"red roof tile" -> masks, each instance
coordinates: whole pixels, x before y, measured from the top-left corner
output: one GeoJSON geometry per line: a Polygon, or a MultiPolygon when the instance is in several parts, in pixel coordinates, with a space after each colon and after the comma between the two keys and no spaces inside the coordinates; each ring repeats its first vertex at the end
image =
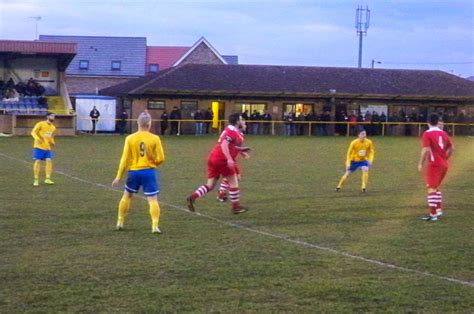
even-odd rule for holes
{"type": "Polygon", "coordinates": [[[148,46],[147,49],[146,72],[148,72],[148,64],[159,64],[159,70],[163,70],[169,68],[187,52],[191,47],[180,47],[148,46]]]}
{"type": "Polygon", "coordinates": [[[38,41],[28,41],[6,40],[0,40],[0,52],[7,52],[30,53],[53,54],[76,54],[77,51],[75,43],[61,43],[38,41]]]}

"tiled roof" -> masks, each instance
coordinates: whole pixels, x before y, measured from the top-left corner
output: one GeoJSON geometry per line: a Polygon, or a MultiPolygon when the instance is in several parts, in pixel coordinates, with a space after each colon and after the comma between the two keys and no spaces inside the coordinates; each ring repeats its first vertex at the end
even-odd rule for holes
{"type": "Polygon", "coordinates": [[[236,55],[222,55],[222,56],[227,62],[229,64],[237,65],[238,63],[238,56],[236,55]]]}
{"type": "Polygon", "coordinates": [[[76,43],[60,43],[40,41],[29,41],[7,40],[0,40],[0,52],[11,52],[28,53],[51,54],[76,54],[76,43]]]}
{"type": "Polygon", "coordinates": [[[438,70],[408,70],[323,67],[282,66],[248,65],[207,65],[187,64],[135,84],[131,82],[121,84],[102,90],[103,94],[109,95],[130,94],[135,95],[169,93],[217,95],[240,95],[244,94],[281,96],[288,95],[328,95],[332,93],[350,95],[359,97],[363,95],[400,96],[462,97],[474,97],[474,82],[438,70]],[[131,89],[129,84],[134,84],[131,89]]]}
{"type": "Polygon", "coordinates": [[[148,64],[158,64],[160,70],[163,70],[173,66],[173,64],[185,54],[191,47],[176,47],[154,46],[147,46],[147,53],[146,66],[148,72],[148,64]]]}
{"type": "Polygon", "coordinates": [[[67,69],[65,74],[72,75],[101,76],[143,76],[145,73],[146,47],[146,37],[113,37],[91,36],[68,36],[40,35],[40,40],[59,42],[70,42],[77,43],[77,54],[67,69]],[[79,63],[82,59],[89,61],[89,69],[79,69],[79,63]],[[112,70],[112,61],[121,61],[121,70],[112,70]]]}

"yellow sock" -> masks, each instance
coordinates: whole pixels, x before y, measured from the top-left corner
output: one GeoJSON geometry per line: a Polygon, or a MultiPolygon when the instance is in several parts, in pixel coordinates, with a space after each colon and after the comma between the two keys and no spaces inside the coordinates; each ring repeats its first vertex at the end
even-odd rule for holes
{"type": "Polygon", "coordinates": [[[34,163],[33,169],[34,171],[34,179],[37,180],[39,179],[39,176],[41,167],[40,160],[36,160],[34,163]]]}
{"type": "Polygon", "coordinates": [[[45,173],[46,171],[46,177],[48,180],[51,176],[53,169],[52,160],[46,160],[45,173]]]}
{"type": "Polygon", "coordinates": [[[152,228],[157,228],[159,225],[160,211],[160,207],[157,200],[150,200],[148,201],[149,205],[149,210],[152,221],[152,228]]]}
{"type": "Polygon", "coordinates": [[[368,180],[368,176],[369,176],[368,172],[362,171],[362,189],[365,189],[367,186],[368,180]]]}
{"type": "Polygon", "coordinates": [[[122,197],[119,203],[118,210],[118,217],[117,224],[119,225],[123,225],[124,223],[125,218],[129,210],[131,202],[131,198],[126,197],[122,197]]]}
{"type": "Polygon", "coordinates": [[[341,188],[343,184],[344,184],[348,177],[347,175],[343,175],[338,184],[337,188],[341,188]]]}

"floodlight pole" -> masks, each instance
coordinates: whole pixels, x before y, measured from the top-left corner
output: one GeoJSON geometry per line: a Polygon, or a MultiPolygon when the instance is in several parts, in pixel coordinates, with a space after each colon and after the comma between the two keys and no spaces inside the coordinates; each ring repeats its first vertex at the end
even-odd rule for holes
{"type": "Polygon", "coordinates": [[[30,18],[35,20],[35,40],[39,39],[38,38],[38,22],[43,18],[40,16],[32,16],[34,17],[30,17],[30,18]]]}
{"type": "Polygon", "coordinates": [[[367,31],[369,27],[370,19],[370,11],[367,5],[364,9],[362,6],[358,6],[356,10],[356,32],[359,37],[359,46],[358,67],[361,68],[362,66],[362,54],[363,40],[363,36],[367,36],[367,31]]]}

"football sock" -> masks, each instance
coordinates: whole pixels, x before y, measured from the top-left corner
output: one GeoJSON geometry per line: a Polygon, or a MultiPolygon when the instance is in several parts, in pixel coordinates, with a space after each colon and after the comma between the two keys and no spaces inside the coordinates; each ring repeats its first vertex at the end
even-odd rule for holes
{"type": "Polygon", "coordinates": [[[210,188],[206,185],[201,185],[191,196],[191,198],[195,200],[196,199],[201,197],[208,193],[210,190],[210,188]]]}
{"type": "Polygon", "coordinates": [[[150,200],[148,201],[149,205],[149,211],[152,221],[152,227],[153,229],[157,228],[159,224],[160,212],[160,207],[157,200],[150,200]]]}
{"type": "Polygon", "coordinates": [[[437,198],[438,196],[437,203],[437,210],[441,210],[442,208],[442,193],[441,191],[437,191],[436,194],[437,198]]]}
{"type": "Polygon", "coordinates": [[[343,175],[339,182],[337,186],[337,188],[341,188],[343,184],[344,184],[348,177],[347,175],[343,175]]]}
{"type": "Polygon", "coordinates": [[[131,202],[131,198],[126,197],[122,197],[119,203],[118,210],[118,219],[117,224],[122,225],[124,224],[124,221],[127,214],[129,210],[131,202]]]}
{"type": "Polygon", "coordinates": [[[240,205],[240,189],[237,187],[233,188],[230,188],[229,191],[229,196],[232,206],[232,208],[238,208],[240,205]]]}
{"type": "Polygon", "coordinates": [[[52,160],[46,160],[45,173],[46,171],[46,177],[48,180],[51,176],[53,169],[53,167],[52,160]]]}
{"type": "Polygon", "coordinates": [[[428,192],[427,200],[431,215],[436,215],[437,204],[438,197],[436,194],[436,192],[430,192],[429,194],[428,192]]]}
{"type": "Polygon", "coordinates": [[[229,190],[230,186],[227,179],[226,178],[222,179],[222,180],[220,184],[219,190],[219,194],[223,194],[227,192],[229,190]]]}
{"type": "Polygon", "coordinates": [[[34,163],[33,169],[34,171],[34,179],[37,180],[39,179],[39,177],[41,165],[39,160],[36,160],[34,163]]]}
{"type": "Polygon", "coordinates": [[[362,171],[362,189],[366,189],[368,181],[368,176],[369,176],[368,172],[362,171]]]}

